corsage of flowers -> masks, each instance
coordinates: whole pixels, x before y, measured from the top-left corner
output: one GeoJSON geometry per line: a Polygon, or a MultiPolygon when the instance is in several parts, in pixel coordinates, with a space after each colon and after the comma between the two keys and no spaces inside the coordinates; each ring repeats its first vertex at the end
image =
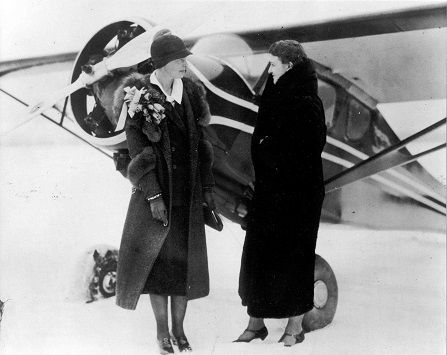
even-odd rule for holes
{"type": "Polygon", "coordinates": [[[124,88],[126,94],[124,100],[128,105],[128,111],[131,116],[136,113],[142,113],[144,120],[142,128],[143,131],[151,141],[158,142],[161,137],[161,131],[159,126],[163,119],[166,117],[164,103],[165,105],[165,97],[152,87],[144,87],[138,90],[134,85],[132,88],[128,87],[124,88]]]}

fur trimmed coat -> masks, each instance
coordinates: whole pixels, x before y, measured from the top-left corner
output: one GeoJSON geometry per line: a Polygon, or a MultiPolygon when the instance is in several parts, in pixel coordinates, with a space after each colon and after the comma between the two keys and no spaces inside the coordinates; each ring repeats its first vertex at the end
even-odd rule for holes
{"type": "Polygon", "coordinates": [[[242,256],[239,286],[239,294],[250,316],[260,318],[286,318],[302,314],[312,309],[313,303],[315,248],[324,193],[323,175],[321,155],[326,139],[326,129],[323,105],[318,95],[317,76],[310,61],[306,59],[282,75],[275,85],[270,75],[262,96],[256,124],[252,139],[252,158],[256,177],[253,205],[249,212],[246,236],[242,256]]]}
{"type": "MultiPolygon", "coordinates": [[[[146,122],[142,114],[137,112],[132,118],[127,117],[125,128],[129,153],[132,159],[128,167],[127,175],[133,187],[120,245],[117,274],[116,299],[117,306],[127,309],[135,309],[140,296],[144,289],[147,278],[169,231],[170,226],[164,227],[162,223],[152,217],[150,205],[146,198],[161,193],[168,210],[168,220],[171,221],[172,191],[172,165],[171,152],[167,121],[173,115],[171,103],[165,103],[166,116],[159,125],[161,135],[157,141],[145,126],[146,122]]],[[[203,211],[203,188],[211,188],[215,184],[211,170],[213,158],[212,146],[204,138],[201,128],[209,124],[210,112],[205,97],[205,90],[200,84],[184,78],[182,101],[186,117],[185,122],[188,134],[189,150],[189,175],[188,179],[191,187],[190,199],[187,273],[187,286],[186,295],[189,300],[206,296],[209,292],[209,280],[203,211]]],[[[128,86],[145,87],[157,90],[150,82],[150,75],[133,74],[125,78],[115,93],[114,110],[119,113],[123,104],[125,94],[123,89],[128,86]]]]}

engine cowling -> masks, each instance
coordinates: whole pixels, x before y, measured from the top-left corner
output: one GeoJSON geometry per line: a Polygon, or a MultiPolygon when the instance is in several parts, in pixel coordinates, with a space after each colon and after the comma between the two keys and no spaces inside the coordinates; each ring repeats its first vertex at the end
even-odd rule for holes
{"type": "MultiPolygon", "coordinates": [[[[96,146],[116,151],[127,148],[125,134],[122,130],[115,131],[116,122],[110,117],[113,95],[110,95],[116,87],[120,77],[134,68],[122,68],[114,71],[113,75],[102,79],[88,88],[81,89],[73,93],[70,97],[72,110],[79,133],[83,138],[96,146]]],[[[121,21],[114,22],[104,27],[91,37],[76,58],[72,72],[71,82],[75,82],[83,70],[88,70],[87,65],[96,63],[115,49],[119,48],[133,38],[143,32],[155,27],[155,24],[148,20],[141,18],[126,18],[121,21]]]]}

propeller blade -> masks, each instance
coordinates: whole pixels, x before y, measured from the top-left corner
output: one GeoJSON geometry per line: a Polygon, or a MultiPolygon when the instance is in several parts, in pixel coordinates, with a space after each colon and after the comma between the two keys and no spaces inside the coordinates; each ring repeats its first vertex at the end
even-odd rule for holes
{"type": "MultiPolygon", "coordinates": [[[[158,34],[164,31],[170,31],[165,27],[159,26],[155,26],[136,37],[127,43],[111,56],[106,58],[101,62],[94,65],[91,74],[81,73],[77,80],[64,88],[53,93],[31,107],[28,118],[40,114],[53,106],[59,101],[76,91],[101,79],[111,71],[120,68],[130,67],[150,58],[150,47],[154,37],[158,34]]],[[[210,4],[201,9],[201,16],[195,16],[197,12],[195,7],[190,8],[170,18],[167,23],[182,24],[177,27],[177,32],[184,34],[191,32],[203,24],[203,18],[208,18],[212,13],[216,11],[215,7],[210,4]]]]}
{"type": "Polygon", "coordinates": [[[150,56],[150,46],[155,35],[162,31],[166,31],[168,29],[158,26],[144,32],[126,44],[110,57],[106,58],[101,62],[96,64],[92,67],[92,74],[87,74],[82,72],[76,81],[69,85],[47,96],[47,97],[35,104],[30,106],[31,108],[28,112],[30,118],[41,113],[55,105],[59,101],[76,91],[99,80],[105,76],[112,70],[119,68],[135,65],[149,58],[150,56]]]}
{"type": "MultiPolygon", "coordinates": [[[[163,31],[169,31],[166,27],[157,26],[145,32],[144,32],[127,43],[115,53],[111,56],[105,59],[106,68],[109,70],[126,67],[130,67],[150,58],[150,48],[154,37],[159,33],[163,31]]],[[[96,69],[94,65],[92,69],[96,69]]]]}
{"type": "Polygon", "coordinates": [[[85,86],[83,74],[87,75],[84,73],[74,82],[68,86],[49,95],[45,98],[39,102],[35,104],[30,106],[28,113],[29,118],[40,114],[52,107],[59,101],[63,99],[67,96],[81,88],[85,86]]]}

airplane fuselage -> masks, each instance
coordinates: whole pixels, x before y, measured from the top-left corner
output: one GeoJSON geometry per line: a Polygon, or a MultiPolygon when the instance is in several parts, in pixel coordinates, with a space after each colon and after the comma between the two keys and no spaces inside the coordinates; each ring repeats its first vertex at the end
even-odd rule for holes
{"type": "MultiPolygon", "coordinates": [[[[244,226],[252,188],[255,178],[251,161],[250,148],[251,137],[256,121],[258,107],[257,103],[267,76],[267,60],[263,61],[264,52],[257,52],[255,61],[258,71],[252,73],[250,67],[244,75],[233,62],[206,53],[203,47],[192,48],[195,55],[188,57],[189,65],[188,76],[201,81],[205,87],[212,116],[211,123],[206,132],[214,148],[215,159],[214,170],[219,211],[228,218],[244,226]]],[[[445,188],[416,162],[411,163],[368,177],[327,193],[323,207],[322,220],[337,223],[345,222],[364,225],[376,228],[425,228],[443,230],[445,226],[445,188]]],[[[319,93],[325,108],[326,123],[328,130],[327,143],[322,154],[324,174],[326,180],[387,148],[396,144],[399,140],[376,107],[376,101],[366,93],[347,80],[333,74],[329,69],[315,62],[319,83],[319,93]]],[[[127,148],[124,130],[103,129],[100,133],[92,131],[86,124],[85,118],[91,109],[86,90],[81,90],[71,95],[72,109],[83,136],[93,144],[126,156],[127,148]]],[[[89,41],[75,62],[72,79],[76,79],[92,52],[102,50],[114,35],[118,27],[128,24],[124,21],[103,29],[89,41]]],[[[404,147],[400,152],[411,155],[404,147]]]]}

